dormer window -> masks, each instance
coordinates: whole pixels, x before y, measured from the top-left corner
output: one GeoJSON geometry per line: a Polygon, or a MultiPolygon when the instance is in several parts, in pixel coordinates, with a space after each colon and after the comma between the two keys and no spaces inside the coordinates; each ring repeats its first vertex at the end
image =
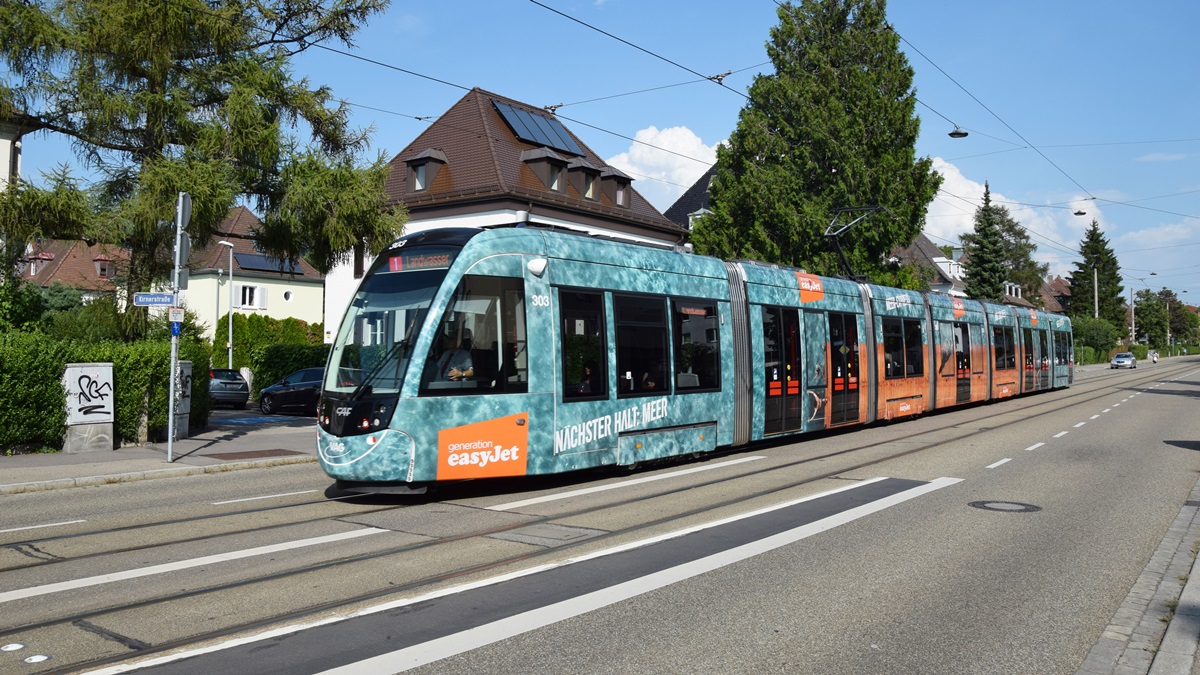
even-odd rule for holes
{"type": "Polygon", "coordinates": [[[428,190],[434,181],[440,168],[447,163],[447,158],[441,150],[430,148],[410,158],[404,160],[408,167],[408,192],[420,192],[428,190]]]}
{"type": "Polygon", "coordinates": [[[608,165],[599,174],[602,192],[615,206],[626,208],[630,207],[631,177],[608,165]]]}
{"type": "Polygon", "coordinates": [[[570,161],[567,166],[569,179],[578,194],[585,199],[592,200],[597,200],[598,196],[595,184],[601,173],[600,169],[583,158],[577,158],[570,161]]]}
{"type": "Polygon", "coordinates": [[[559,155],[553,151],[546,148],[539,148],[522,151],[519,159],[526,165],[546,188],[553,192],[562,193],[566,191],[566,187],[563,175],[563,171],[567,168],[567,162],[559,155]]]}
{"type": "Polygon", "coordinates": [[[94,261],[97,277],[100,279],[109,279],[115,275],[115,265],[111,260],[103,256],[94,259],[94,261]]]}

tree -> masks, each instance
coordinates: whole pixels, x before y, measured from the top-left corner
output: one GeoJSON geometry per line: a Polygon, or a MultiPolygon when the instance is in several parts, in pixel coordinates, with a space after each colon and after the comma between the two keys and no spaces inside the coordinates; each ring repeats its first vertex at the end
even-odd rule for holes
{"type": "Polygon", "coordinates": [[[1082,316],[1072,320],[1072,325],[1075,341],[1078,346],[1089,347],[1099,356],[1106,355],[1109,350],[1117,344],[1121,336],[1121,330],[1104,319],[1096,319],[1090,316],[1082,316]]]}
{"type": "MultiPolygon", "coordinates": [[[[261,213],[267,235],[258,243],[269,254],[294,260],[303,253],[324,273],[338,257],[363,246],[375,253],[399,233],[404,214],[386,209],[382,187],[387,166],[380,156],[367,166],[357,164],[368,143],[366,133],[349,128],[346,103],[334,107],[332,91],[292,76],[289,58],[313,46],[332,41],[349,45],[358,25],[387,6],[389,0],[265,0],[248,4],[231,0],[29,0],[0,3],[0,60],[8,69],[0,78],[0,120],[29,131],[67,135],[84,164],[102,176],[90,190],[95,216],[84,221],[87,237],[129,248],[128,268],[120,271],[126,295],[166,280],[173,263],[175,194],[188,191],[194,202],[188,233],[197,244],[206,246],[237,199],[251,200],[261,213]],[[325,190],[300,202],[287,196],[303,175],[304,191],[325,190]],[[293,135],[303,130],[311,134],[307,145],[293,135]]],[[[41,229],[42,237],[78,233],[79,220],[51,218],[41,229]]],[[[132,309],[125,318],[126,336],[145,334],[146,312],[132,309]]],[[[10,250],[30,239],[6,218],[0,221],[10,250]]],[[[31,198],[6,207],[20,218],[37,215],[31,198]]],[[[19,192],[38,192],[24,183],[19,192]]]]}
{"type": "MultiPolygon", "coordinates": [[[[1049,264],[1034,262],[1033,255],[1037,249],[1023,226],[1013,218],[1005,206],[991,205],[993,221],[1000,234],[1003,266],[1005,270],[1005,281],[1017,284],[1021,287],[1023,297],[1036,306],[1042,306],[1041,289],[1049,269],[1049,264]]],[[[972,233],[960,234],[960,240],[964,248],[970,249],[976,236],[972,233]]]]}
{"type": "Polygon", "coordinates": [[[1126,307],[1123,296],[1124,289],[1120,281],[1120,269],[1116,256],[1105,237],[1100,231],[1098,222],[1093,220],[1080,245],[1081,260],[1075,262],[1075,269],[1069,276],[1071,295],[1066,308],[1067,313],[1073,318],[1083,316],[1093,316],[1097,303],[1099,308],[1099,317],[1118,327],[1125,327],[1128,322],[1126,307]],[[1097,285],[1093,283],[1094,278],[1098,281],[1098,301],[1094,293],[1097,285]]]}
{"type": "Polygon", "coordinates": [[[1166,304],[1160,295],[1147,288],[1136,291],[1134,313],[1137,333],[1135,337],[1138,342],[1144,341],[1152,347],[1158,349],[1165,349],[1167,345],[1168,321],[1166,304]]]}
{"type": "Polygon", "coordinates": [[[854,270],[884,284],[901,278],[897,269],[886,261],[892,248],[910,244],[922,228],[926,208],[942,181],[929,158],[916,159],[914,148],[919,129],[912,86],[913,72],[899,46],[899,38],[886,24],[885,0],[804,0],[779,4],[779,24],[772,29],[767,47],[776,72],[756,77],[728,145],[719,147],[715,174],[710,193],[710,212],[696,223],[692,237],[698,251],[726,258],[752,258],[805,268],[816,273],[838,273],[842,268],[823,233],[837,209],[878,205],[888,207],[894,218],[878,212],[847,233],[842,245],[854,270]]]}
{"type": "Polygon", "coordinates": [[[1002,302],[1005,295],[1005,283],[1008,271],[1005,266],[1004,243],[997,223],[1002,214],[991,202],[989,186],[985,183],[984,203],[977,209],[974,219],[974,230],[970,245],[966,246],[967,257],[964,263],[964,278],[967,295],[972,298],[994,302],[1002,302]]]}

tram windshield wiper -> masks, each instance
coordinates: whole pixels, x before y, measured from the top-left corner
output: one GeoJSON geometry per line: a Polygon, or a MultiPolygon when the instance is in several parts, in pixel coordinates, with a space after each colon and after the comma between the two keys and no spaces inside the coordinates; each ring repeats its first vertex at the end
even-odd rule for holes
{"type": "MultiPolygon", "coordinates": [[[[351,394],[349,400],[357,400],[361,397],[372,393],[373,387],[372,383],[385,366],[391,363],[399,350],[411,347],[410,340],[406,337],[392,344],[383,354],[380,359],[364,377],[351,394]]],[[[396,359],[397,368],[404,359],[396,359]]]]}

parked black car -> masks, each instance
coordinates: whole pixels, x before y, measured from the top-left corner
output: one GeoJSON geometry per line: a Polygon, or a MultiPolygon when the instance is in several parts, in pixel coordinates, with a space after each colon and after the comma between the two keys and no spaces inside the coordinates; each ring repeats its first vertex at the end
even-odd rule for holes
{"type": "Polygon", "coordinates": [[[246,407],[249,396],[249,385],[237,369],[211,369],[209,373],[209,397],[214,406],[218,404],[228,404],[237,409],[242,409],[246,407]]]}
{"type": "Polygon", "coordinates": [[[295,409],[315,412],[321,392],[324,376],[324,367],[302,369],[290,374],[281,381],[262,389],[259,396],[260,410],[267,415],[287,409],[295,409]]]}

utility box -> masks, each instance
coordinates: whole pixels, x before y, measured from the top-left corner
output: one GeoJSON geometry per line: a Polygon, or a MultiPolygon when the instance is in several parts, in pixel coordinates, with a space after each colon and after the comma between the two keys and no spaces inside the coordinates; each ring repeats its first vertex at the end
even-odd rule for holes
{"type": "Polygon", "coordinates": [[[114,450],[114,395],[112,363],[81,363],[66,365],[62,378],[62,384],[66,393],[67,426],[63,451],[69,453],[76,453],[114,450]]]}

